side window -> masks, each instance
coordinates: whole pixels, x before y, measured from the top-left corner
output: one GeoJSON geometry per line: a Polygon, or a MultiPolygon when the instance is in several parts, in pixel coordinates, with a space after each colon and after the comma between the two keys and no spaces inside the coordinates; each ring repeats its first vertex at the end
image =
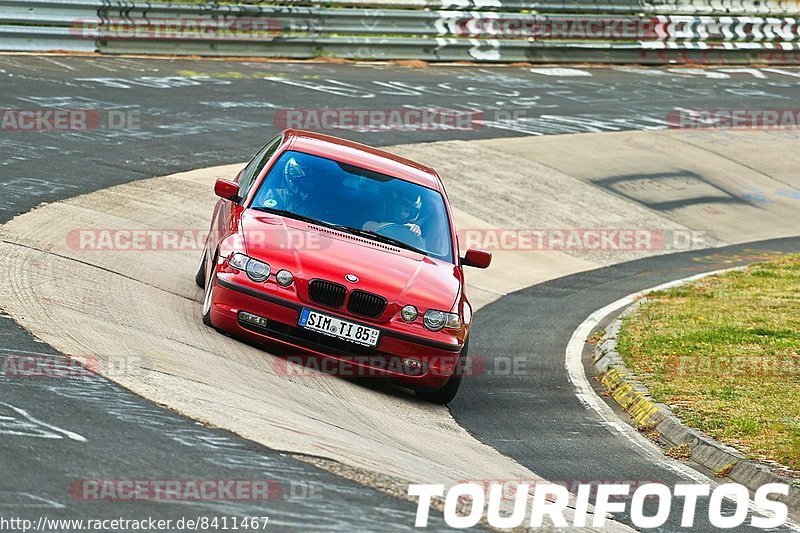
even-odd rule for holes
{"type": "Polygon", "coordinates": [[[272,140],[260,150],[241,173],[239,179],[240,192],[239,196],[244,199],[250,191],[256,179],[272,155],[273,155],[280,144],[281,136],[279,135],[272,140]]]}

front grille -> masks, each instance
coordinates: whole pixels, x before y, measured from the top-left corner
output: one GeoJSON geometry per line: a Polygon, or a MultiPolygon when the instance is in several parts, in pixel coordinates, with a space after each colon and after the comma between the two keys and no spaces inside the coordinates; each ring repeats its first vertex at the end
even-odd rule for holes
{"type": "Polygon", "coordinates": [[[388,303],[386,299],[380,296],[360,290],[353,290],[348,301],[347,310],[354,314],[372,318],[378,318],[384,311],[388,303]]]}
{"type": "Polygon", "coordinates": [[[336,308],[340,308],[344,303],[347,290],[345,286],[325,280],[318,279],[310,280],[309,287],[309,298],[313,301],[325,306],[336,308]]]}

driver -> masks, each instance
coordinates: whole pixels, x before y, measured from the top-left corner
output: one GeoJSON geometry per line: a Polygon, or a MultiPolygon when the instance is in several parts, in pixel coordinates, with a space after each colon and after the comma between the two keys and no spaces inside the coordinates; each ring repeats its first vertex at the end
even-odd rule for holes
{"type": "Polygon", "coordinates": [[[295,157],[290,157],[285,163],[283,171],[283,181],[284,187],[270,189],[265,196],[262,203],[264,207],[280,209],[303,215],[304,211],[308,211],[309,203],[309,194],[314,188],[311,180],[304,169],[295,157]]]}
{"type": "Polygon", "coordinates": [[[402,225],[420,238],[424,238],[421,228],[417,222],[421,211],[422,203],[421,197],[417,192],[406,190],[398,190],[393,192],[390,199],[387,203],[385,211],[386,217],[390,219],[384,222],[377,222],[369,221],[365,223],[363,229],[370,231],[375,231],[379,228],[391,224],[402,225]]]}

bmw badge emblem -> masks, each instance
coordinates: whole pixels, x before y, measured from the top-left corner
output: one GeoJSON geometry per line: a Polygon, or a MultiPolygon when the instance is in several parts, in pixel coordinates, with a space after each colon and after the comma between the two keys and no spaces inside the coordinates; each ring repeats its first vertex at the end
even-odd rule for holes
{"type": "Polygon", "coordinates": [[[356,283],[360,280],[359,279],[356,275],[352,274],[348,274],[344,276],[346,280],[351,283],[356,283]]]}

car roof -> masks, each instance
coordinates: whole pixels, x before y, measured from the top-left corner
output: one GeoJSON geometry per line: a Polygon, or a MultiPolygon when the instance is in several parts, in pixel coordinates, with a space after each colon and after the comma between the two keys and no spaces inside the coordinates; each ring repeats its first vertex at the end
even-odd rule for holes
{"type": "Polygon", "coordinates": [[[287,149],[308,153],[367,169],[411,182],[442,192],[441,182],[438,175],[432,168],[377,148],[333,136],[297,129],[288,129],[283,132],[284,140],[287,144],[287,149]]]}

